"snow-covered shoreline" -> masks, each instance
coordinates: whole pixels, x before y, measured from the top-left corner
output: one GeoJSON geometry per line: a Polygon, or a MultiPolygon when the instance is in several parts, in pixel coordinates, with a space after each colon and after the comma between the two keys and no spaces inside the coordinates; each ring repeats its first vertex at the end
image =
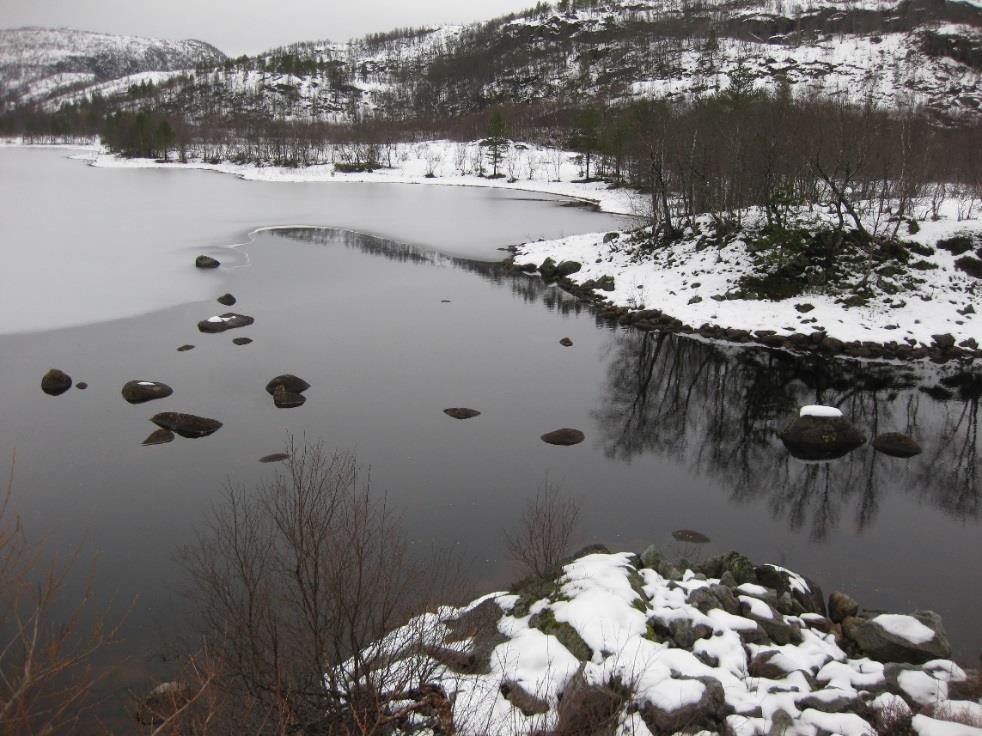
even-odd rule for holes
{"type": "Polygon", "coordinates": [[[527,243],[516,249],[513,262],[520,271],[533,272],[545,265],[546,272],[566,261],[574,272],[552,277],[575,289],[585,284],[603,304],[618,308],[624,321],[645,323],[653,318],[656,326],[742,341],[754,341],[779,347],[818,348],[816,332],[834,340],[827,352],[852,354],[856,357],[923,357],[938,346],[937,335],[951,335],[955,354],[977,350],[980,331],[976,313],[982,310],[982,281],[955,268],[956,255],[933,246],[940,240],[964,234],[978,238],[982,230],[982,218],[958,221],[949,211],[939,221],[921,221],[919,231],[903,238],[934,250],[920,261],[917,289],[890,294],[884,292],[860,305],[846,305],[840,295],[815,292],[780,300],[738,298],[737,287],[740,278],[752,272],[753,261],[748,244],[740,239],[722,246],[708,245],[695,233],[666,248],[645,252],[628,232],[583,234],[556,240],[527,243]],[[896,343],[902,355],[884,355],[879,347],[896,343]],[[903,355],[909,348],[913,355],[903,355]]]}
{"type": "MultiPolygon", "coordinates": [[[[817,583],[778,565],[757,565],[735,552],[696,565],[668,560],[652,547],[639,555],[595,547],[586,549],[547,578],[528,578],[510,592],[486,595],[461,608],[445,608],[413,620],[382,642],[380,650],[398,652],[395,671],[418,673],[448,701],[459,734],[606,733],[634,736],[677,732],[745,736],[776,734],[869,736],[892,733],[979,735],[982,716],[976,673],[968,673],[950,659],[951,649],[939,617],[929,611],[903,615],[870,611],[840,592],[826,597],[817,583]]],[[[424,718],[407,725],[425,728],[424,718]]]]}
{"type": "MultiPolygon", "coordinates": [[[[631,232],[579,234],[560,239],[525,243],[515,250],[514,264],[529,270],[547,263],[576,262],[581,268],[564,283],[576,287],[612,276],[613,288],[595,292],[607,306],[619,308],[622,322],[700,333],[708,337],[802,349],[821,349],[819,334],[831,339],[827,352],[862,357],[911,358],[932,357],[938,346],[935,335],[951,335],[955,347],[952,357],[976,352],[979,332],[975,314],[982,309],[982,284],[955,268],[956,255],[937,249],[923,261],[929,266],[917,275],[924,280],[916,293],[882,294],[860,306],[848,306],[834,296],[817,292],[779,301],[733,298],[733,285],[752,268],[747,244],[738,240],[723,247],[705,247],[700,237],[685,239],[664,252],[638,256],[638,249],[627,245],[631,232]],[[896,345],[898,349],[880,350],[884,345],[896,345]]],[[[118,157],[98,145],[65,145],[80,152],[71,156],[98,168],[141,169],[157,168],[203,170],[232,175],[245,180],[271,182],[345,182],[480,187],[542,193],[586,202],[607,213],[638,216],[644,209],[643,195],[626,188],[610,189],[606,183],[574,181],[581,172],[574,153],[521,144],[513,145],[511,174],[525,173],[526,178],[508,177],[493,179],[475,174],[483,165],[479,143],[434,142],[395,145],[392,167],[341,174],[331,162],[298,168],[193,160],[183,163],[118,157]]],[[[982,217],[958,220],[950,201],[938,221],[922,220],[919,231],[903,238],[932,248],[939,239],[982,232],[982,217]]]]}

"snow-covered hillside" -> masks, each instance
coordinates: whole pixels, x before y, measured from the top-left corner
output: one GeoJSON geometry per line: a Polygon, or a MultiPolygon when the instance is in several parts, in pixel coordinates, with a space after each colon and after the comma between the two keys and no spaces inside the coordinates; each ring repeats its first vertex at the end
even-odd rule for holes
{"type": "Polygon", "coordinates": [[[0,30],[0,109],[21,104],[59,99],[70,91],[99,90],[107,82],[132,75],[149,72],[168,72],[218,64],[225,59],[225,55],[213,46],[198,40],[173,41],[63,29],[20,28],[0,30]]]}
{"type": "MultiPolygon", "coordinates": [[[[157,89],[151,99],[122,101],[123,107],[152,106],[198,118],[213,115],[246,114],[290,120],[347,121],[365,116],[446,115],[480,109],[492,103],[549,100],[568,103],[590,98],[618,101],[641,97],[689,98],[713,93],[736,82],[756,87],[784,86],[797,96],[818,95],[891,106],[899,102],[926,106],[942,116],[978,114],[982,109],[982,6],[948,0],[807,0],[798,3],[787,0],[579,0],[560,10],[556,5],[470,25],[404,30],[341,43],[327,41],[298,43],[253,57],[240,57],[157,89]]],[[[51,106],[68,98],[49,95],[51,106]]]]}

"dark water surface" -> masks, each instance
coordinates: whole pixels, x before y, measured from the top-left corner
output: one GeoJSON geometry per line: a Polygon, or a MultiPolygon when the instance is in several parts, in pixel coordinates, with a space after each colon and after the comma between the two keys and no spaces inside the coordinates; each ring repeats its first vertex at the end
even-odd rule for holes
{"type": "Polygon", "coordinates": [[[982,610],[978,407],[982,378],[932,366],[889,367],[801,358],[763,349],[740,349],[604,326],[572,299],[532,278],[506,274],[497,266],[346,231],[297,229],[261,232],[232,259],[243,266],[213,274],[188,272],[185,278],[210,280],[214,297],[229,290],[240,300],[233,309],[256,317],[255,326],[218,335],[198,334],[196,322],[226,310],[211,298],[116,321],[0,337],[0,453],[17,450],[16,501],[29,529],[43,531],[58,550],[83,544],[95,561],[96,591],[123,603],[140,596],[126,626],[127,649],[137,658],[151,654],[181,611],[175,552],[189,540],[226,481],[250,487],[275,473],[257,458],[281,450],[290,434],[323,441],[327,447],[354,450],[371,471],[372,485],[403,511],[413,540],[454,545],[478,585],[501,585],[511,574],[503,553],[502,531],[516,522],[525,500],[546,477],[583,500],[583,541],[639,551],[652,542],[696,558],[736,549],[757,560],[785,564],[872,607],[903,611],[928,608],[941,612],[961,659],[974,660],[982,646],[978,610],[982,610]],[[909,431],[926,452],[911,461],[894,460],[864,447],[834,463],[806,464],[790,458],[774,434],[803,403],[837,404],[864,432],[909,431]],[[158,411],[188,411],[220,419],[225,426],[212,437],[142,448],[158,411]],[[304,407],[279,411],[263,388],[271,376],[294,372],[311,383],[304,407]],[[126,405],[118,391],[130,379],[161,380],[175,388],[168,399],[137,406],[126,405]],[[40,375],[52,365],[91,385],[52,399],[39,390],[40,375]],[[587,440],[572,449],[545,445],[538,435],[564,425],[584,430],[587,440]],[[702,547],[675,543],[671,531],[694,528],[713,540],[702,547]],[[450,406],[475,407],[483,415],[461,423],[441,413],[450,406]],[[240,335],[256,340],[249,346],[233,345],[240,335]]]}

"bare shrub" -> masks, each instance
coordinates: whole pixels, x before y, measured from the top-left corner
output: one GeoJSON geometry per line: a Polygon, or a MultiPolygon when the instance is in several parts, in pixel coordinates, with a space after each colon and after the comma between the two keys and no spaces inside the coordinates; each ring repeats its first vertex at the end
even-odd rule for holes
{"type": "Polygon", "coordinates": [[[448,589],[451,568],[441,556],[421,560],[411,554],[407,537],[385,499],[373,496],[353,453],[326,454],[321,446],[296,445],[291,440],[286,471],[252,493],[230,487],[194,544],[181,557],[188,573],[207,658],[195,669],[190,693],[217,689],[222,695],[215,702],[200,696],[201,709],[189,708],[181,718],[199,723],[199,731],[182,728],[181,733],[211,733],[200,725],[211,722],[201,711],[241,734],[313,733],[375,735],[415,714],[425,714],[438,733],[452,732],[449,701],[440,689],[429,684],[432,662],[414,655],[422,651],[433,619],[419,616],[396,639],[388,635],[448,589]]]}
{"type": "Polygon", "coordinates": [[[578,501],[564,494],[562,490],[547,479],[538,489],[536,495],[528,499],[519,527],[516,531],[505,535],[507,549],[513,559],[525,568],[527,572],[537,577],[542,577],[550,573],[569,552],[572,539],[577,531],[581,507],[578,501]]]}
{"type": "Polygon", "coordinates": [[[106,625],[102,616],[90,615],[90,595],[88,591],[77,602],[66,597],[65,584],[76,571],[78,553],[63,562],[48,558],[42,545],[31,542],[26,535],[20,519],[11,506],[15,462],[13,457],[7,483],[0,501],[0,731],[4,736],[66,734],[74,732],[93,705],[92,692],[105,675],[96,673],[91,664],[92,656],[113,641],[118,629],[106,625]]]}

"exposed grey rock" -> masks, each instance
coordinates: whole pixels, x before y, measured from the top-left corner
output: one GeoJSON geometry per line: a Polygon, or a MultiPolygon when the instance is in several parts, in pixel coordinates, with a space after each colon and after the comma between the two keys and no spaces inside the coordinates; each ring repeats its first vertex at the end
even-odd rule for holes
{"type": "Polygon", "coordinates": [[[195,266],[200,269],[213,269],[217,268],[221,265],[220,262],[215,259],[205,255],[199,255],[195,261],[195,266]]]}
{"type": "Polygon", "coordinates": [[[167,397],[173,394],[173,389],[166,384],[160,382],[140,380],[133,380],[125,383],[121,391],[123,397],[129,404],[138,404],[167,397]]]}
{"type": "Polygon", "coordinates": [[[72,380],[70,376],[59,369],[49,369],[42,378],[41,383],[42,392],[53,396],[57,396],[64,393],[70,389],[72,385],[72,380]]]}
{"type": "Polygon", "coordinates": [[[214,433],[224,425],[219,421],[190,414],[174,412],[164,412],[156,415],[150,420],[162,428],[170,430],[185,438],[198,438],[207,436],[214,433]]]}
{"type": "Polygon", "coordinates": [[[841,457],[865,443],[866,437],[843,417],[799,416],[789,423],[779,435],[791,455],[802,460],[829,460],[841,457]]]}

